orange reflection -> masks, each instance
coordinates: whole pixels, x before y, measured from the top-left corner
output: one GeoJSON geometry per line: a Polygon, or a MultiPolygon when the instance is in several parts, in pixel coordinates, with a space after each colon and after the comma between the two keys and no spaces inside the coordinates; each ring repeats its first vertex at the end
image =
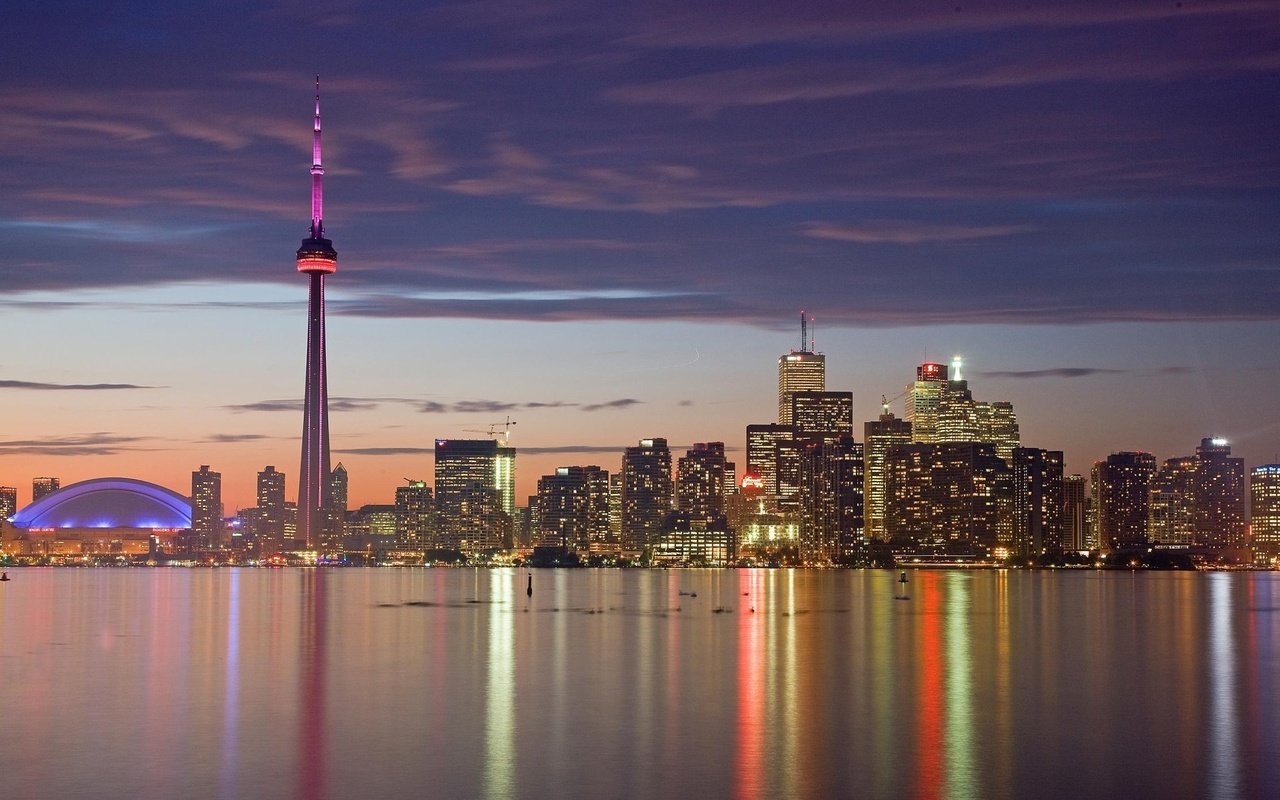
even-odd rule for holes
{"type": "MultiPolygon", "coordinates": [[[[738,798],[759,798],[764,796],[763,769],[764,735],[763,681],[764,653],[758,615],[749,612],[739,614],[737,701],[737,743],[735,749],[735,771],[736,785],[734,795],[738,798]]],[[[745,574],[744,584],[753,602],[757,598],[760,581],[759,571],[751,570],[745,574]]]]}
{"type": "Polygon", "coordinates": [[[941,597],[937,574],[922,570],[918,575],[918,595],[922,616],[920,624],[919,692],[918,721],[916,728],[917,781],[915,796],[919,798],[936,798],[941,796],[943,777],[943,663],[939,608],[941,597]]]}
{"type": "Polygon", "coordinates": [[[302,610],[300,648],[301,657],[299,750],[298,759],[298,797],[302,800],[315,800],[324,797],[325,775],[325,632],[326,615],[324,588],[325,571],[321,568],[302,570],[302,610]]]}

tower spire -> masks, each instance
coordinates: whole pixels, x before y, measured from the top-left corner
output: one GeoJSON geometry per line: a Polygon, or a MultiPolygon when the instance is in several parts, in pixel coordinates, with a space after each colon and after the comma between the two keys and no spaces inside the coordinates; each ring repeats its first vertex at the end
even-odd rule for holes
{"type": "Polygon", "coordinates": [[[310,171],[312,176],[311,219],[311,238],[322,238],[324,233],[323,224],[323,191],[322,180],[324,172],[322,162],[319,76],[317,73],[315,85],[315,105],[313,127],[313,163],[310,171]]]}
{"type": "Polygon", "coordinates": [[[808,343],[807,338],[807,321],[805,311],[801,310],[801,343],[800,352],[807,352],[807,347],[808,343]]]}

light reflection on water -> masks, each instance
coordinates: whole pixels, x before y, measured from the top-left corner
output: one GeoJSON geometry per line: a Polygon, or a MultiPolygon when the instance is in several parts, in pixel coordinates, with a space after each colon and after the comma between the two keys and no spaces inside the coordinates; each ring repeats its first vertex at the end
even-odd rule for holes
{"type": "Polygon", "coordinates": [[[1126,796],[1244,798],[1280,795],[1274,747],[1280,739],[1280,618],[1274,574],[1140,574],[911,571],[908,601],[895,601],[897,572],[534,570],[534,597],[526,598],[527,573],[510,570],[26,570],[0,589],[0,709],[5,723],[0,776],[7,797],[219,797],[425,797],[827,797],[926,798],[1126,796]]]}

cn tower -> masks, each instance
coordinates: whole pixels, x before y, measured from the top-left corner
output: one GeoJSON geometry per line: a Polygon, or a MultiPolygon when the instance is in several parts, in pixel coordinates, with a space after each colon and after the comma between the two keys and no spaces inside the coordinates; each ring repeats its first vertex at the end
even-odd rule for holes
{"type": "Polygon", "coordinates": [[[297,271],[309,276],[310,284],[303,428],[297,510],[297,534],[308,550],[321,549],[331,551],[338,549],[330,539],[335,532],[330,521],[330,460],[325,343],[324,288],[325,276],[336,271],[337,255],[331,241],[325,237],[323,218],[323,170],[321,152],[321,123],[319,99],[319,76],[317,76],[313,133],[313,151],[310,232],[296,252],[297,271]]]}

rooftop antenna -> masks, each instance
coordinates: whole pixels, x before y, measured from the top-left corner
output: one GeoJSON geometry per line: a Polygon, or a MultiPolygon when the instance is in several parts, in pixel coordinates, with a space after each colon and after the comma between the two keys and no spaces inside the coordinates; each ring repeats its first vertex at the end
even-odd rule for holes
{"type": "Polygon", "coordinates": [[[811,319],[810,343],[809,350],[811,352],[816,353],[816,317],[811,319]]]}
{"type": "Polygon", "coordinates": [[[321,145],[321,127],[319,81],[319,75],[316,74],[315,109],[313,127],[313,164],[311,168],[312,182],[311,214],[312,218],[311,229],[311,238],[323,238],[323,209],[322,178],[324,171],[322,164],[321,145]]]}
{"type": "Polygon", "coordinates": [[[800,352],[806,352],[807,336],[807,321],[805,311],[801,310],[801,345],[800,352]]]}

